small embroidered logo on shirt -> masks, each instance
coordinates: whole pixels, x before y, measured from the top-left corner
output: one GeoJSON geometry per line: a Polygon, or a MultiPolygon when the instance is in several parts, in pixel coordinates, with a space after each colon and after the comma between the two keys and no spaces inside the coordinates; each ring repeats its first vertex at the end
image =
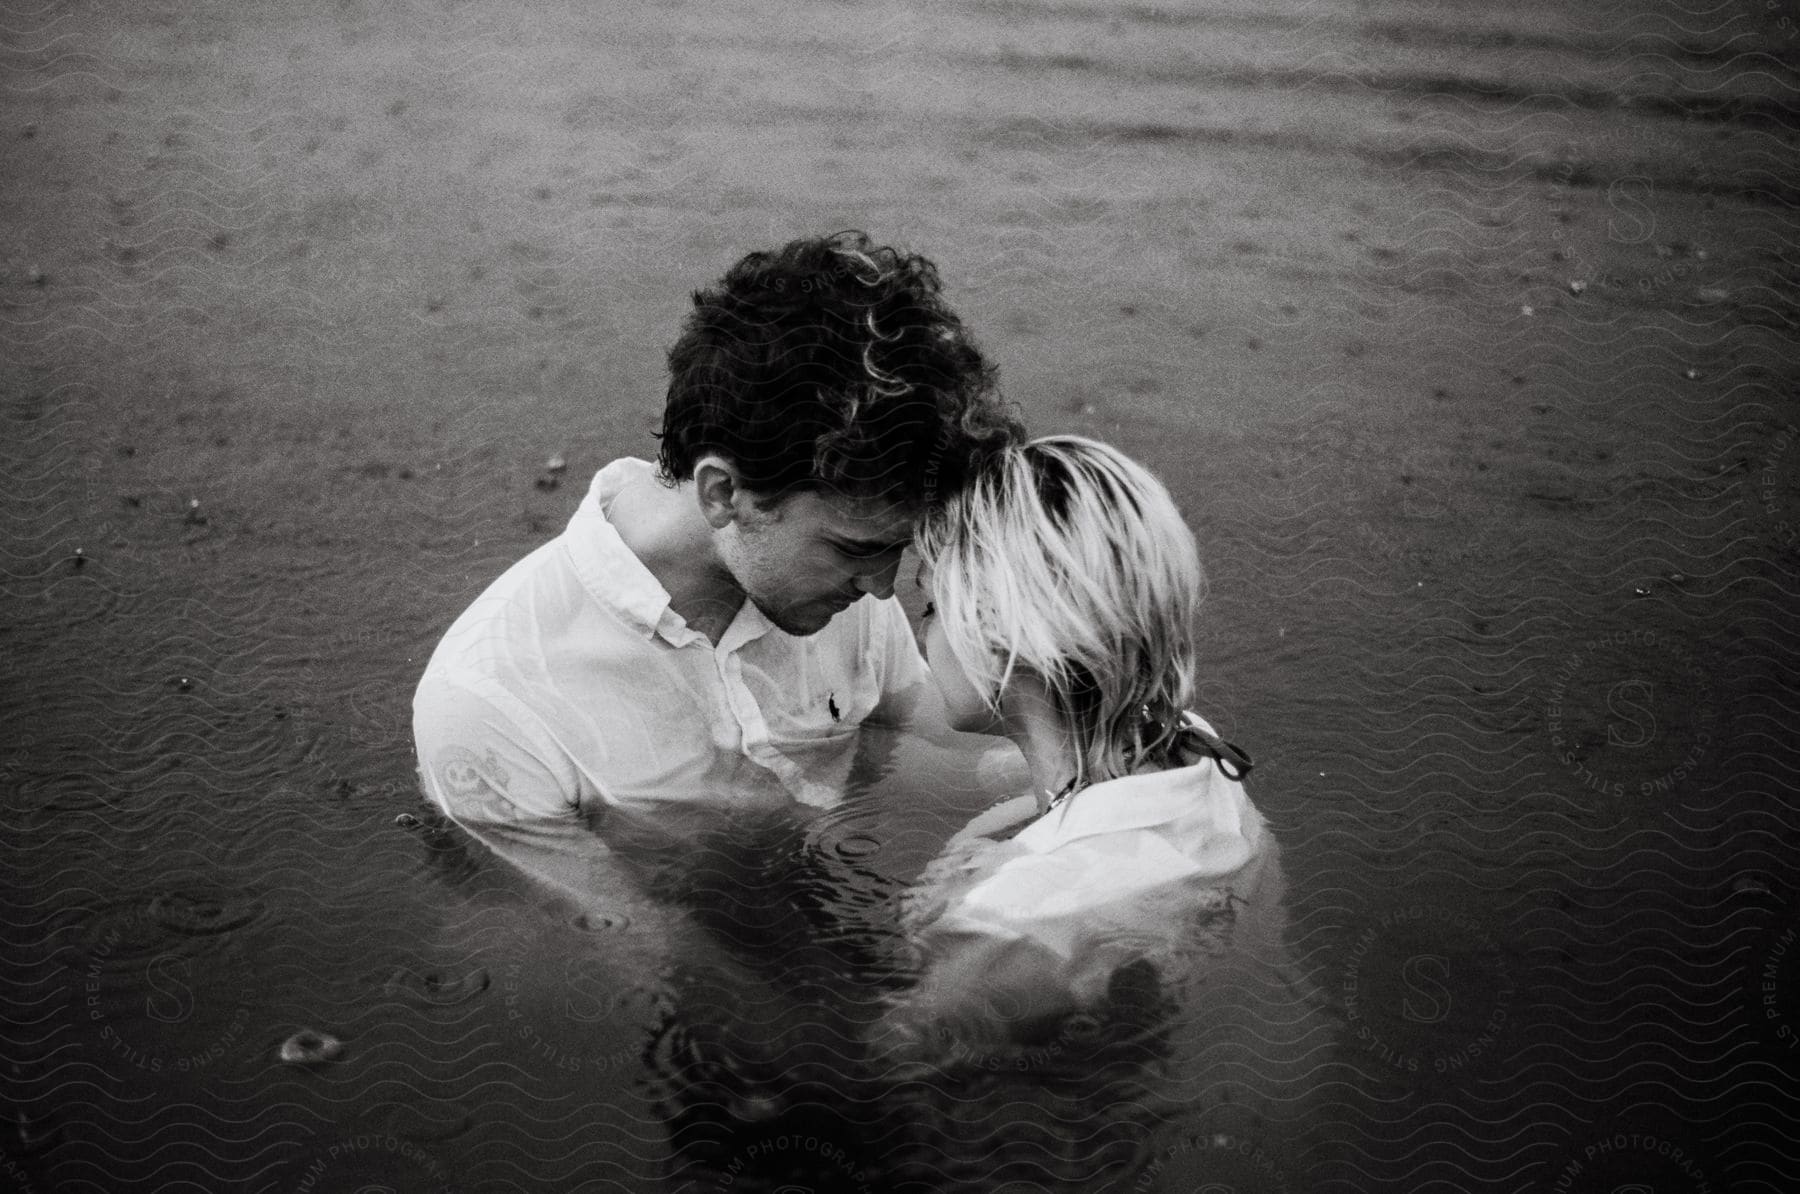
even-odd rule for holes
{"type": "Polygon", "coordinates": [[[841,720],[841,714],[835,702],[835,693],[828,695],[828,710],[833,721],[837,722],[841,720]]]}

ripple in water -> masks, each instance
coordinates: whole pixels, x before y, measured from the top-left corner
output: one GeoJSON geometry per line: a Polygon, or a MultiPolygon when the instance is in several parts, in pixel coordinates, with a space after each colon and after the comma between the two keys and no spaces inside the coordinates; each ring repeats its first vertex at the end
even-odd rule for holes
{"type": "Polygon", "coordinates": [[[359,1127],[371,1134],[384,1137],[390,1136],[417,1142],[428,1142],[448,1140],[465,1132],[472,1126],[474,1117],[471,1109],[462,1103],[444,1099],[434,1099],[417,1103],[387,1103],[373,1109],[361,1119],[359,1127]]]}
{"type": "Polygon", "coordinates": [[[630,918],[621,912],[583,912],[572,919],[571,924],[580,931],[596,933],[623,930],[630,926],[630,918]]]}
{"type": "Polygon", "coordinates": [[[260,919],[266,910],[262,902],[239,897],[165,893],[152,897],[123,897],[92,908],[67,909],[53,916],[44,936],[64,964],[76,969],[96,968],[104,973],[141,972],[146,962],[158,957],[188,957],[202,955],[227,939],[227,935],[260,919]]]}
{"type": "Polygon", "coordinates": [[[173,892],[158,895],[150,901],[149,913],[164,927],[178,934],[194,936],[209,936],[231,931],[250,923],[263,913],[263,905],[258,901],[232,897],[220,898],[173,892]]]}
{"type": "Polygon", "coordinates": [[[311,1029],[302,1029],[285,1039],[278,1049],[277,1056],[283,1064],[313,1066],[322,1065],[338,1059],[343,1053],[342,1043],[334,1036],[311,1029]]]}
{"type": "Polygon", "coordinates": [[[883,846],[882,840],[872,829],[870,811],[848,802],[821,813],[808,828],[809,849],[836,859],[853,860],[866,858],[879,852],[883,846]]]}
{"type": "Polygon", "coordinates": [[[831,848],[842,858],[851,859],[861,859],[877,853],[882,847],[880,842],[873,837],[865,834],[851,834],[834,843],[831,848]]]}
{"type": "Polygon", "coordinates": [[[456,1006],[475,998],[488,989],[491,981],[489,973],[485,968],[476,968],[461,974],[439,969],[416,970],[402,965],[394,970],[383,985],[383,994],[422,1006],[433,1007],[456,1006]]]}

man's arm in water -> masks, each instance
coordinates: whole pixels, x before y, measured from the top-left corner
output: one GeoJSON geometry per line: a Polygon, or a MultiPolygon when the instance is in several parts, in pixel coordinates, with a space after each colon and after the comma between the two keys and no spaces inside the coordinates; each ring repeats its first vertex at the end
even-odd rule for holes
{"type": "Polygon", "coordinates": [[[414,696],[413,727],[420,774],[427,795],[457,822],[474,831],[505,825],[571,819],[577,815],[577,794],[557,774],[555,751],[535,736],[521,718],[508,715],[503,694],[480,694],[461,684],[427,678],[414,696]]]}

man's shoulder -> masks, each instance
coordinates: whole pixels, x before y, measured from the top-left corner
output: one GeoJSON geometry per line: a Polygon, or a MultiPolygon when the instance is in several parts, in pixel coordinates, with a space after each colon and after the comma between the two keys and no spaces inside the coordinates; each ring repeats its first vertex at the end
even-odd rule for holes
{"type": "Polygon", "coordinates": [[[426,682],[452,682],[473,688],[496,683],[509,688],[540,647],[560,642],[573,632],[585,599],[559,536],[538,546],[495,578],[450,624],[434,650],[423,677],[426,682]]]}
{"type": "Polygon", "coordinates": [[[560,596],[563,603],[571,603],[579,594],[564,542],[567,531],[539,545],[510,565],[470,603],[452,625],[451,632],[474,623],[490,624],[517,621],[524,617],[535,619],[554,612],[560,596]]]}

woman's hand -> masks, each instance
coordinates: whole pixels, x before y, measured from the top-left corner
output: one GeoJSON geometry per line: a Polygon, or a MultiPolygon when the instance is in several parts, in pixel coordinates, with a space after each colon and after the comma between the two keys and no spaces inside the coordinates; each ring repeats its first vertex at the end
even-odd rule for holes
{"type": "Polygon", "coordinates": [[[1039,815],[1041,802],[1035,797],[1028,794],[1007,798],[974,818],[951,838],[946,850],[957,847],[976,839],[991,839],[995,836],[1039,815]]]}

